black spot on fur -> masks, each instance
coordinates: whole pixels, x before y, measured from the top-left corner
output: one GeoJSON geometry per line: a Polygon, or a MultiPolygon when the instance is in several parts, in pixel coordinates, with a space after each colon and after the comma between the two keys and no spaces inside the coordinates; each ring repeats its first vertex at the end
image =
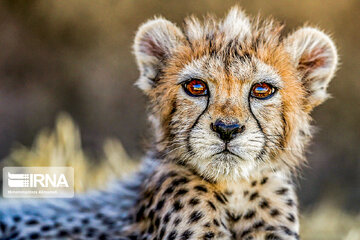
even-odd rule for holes
{"type": "Polygon", "coordinates": [[[168,212],[168,214],[167,212],[163,218],[163,223],[166,224],[169,222],[171,216],[171,212],[168,212]]]}
{"type": "Polygon", "coordinates": [[[184,231],[181,235],[180,240],[186,240],[191,239],[189,238],[193,235],[193,231],[189,230],[184,231]]]}
{"type": "Polygon", "coordinates": [[[258,192],[255,192],[251,194],[249,198],[250,201],[252,201],[258,197],[259,197],[259,196],[258,192]]]}
{"type": "Polygon", "coordinates": [[[175,240],[177,235],[177,231],[176,230],[172,230],[174,231],[171,231],[167,239],[170,240],[175,240]]]}
{"type": "Polygon", "coordinates": [[[163,239],[166,229],[165,226],[163,227],[162,227],[161,231],[160,229],[159,239],[163,239]]]}
{"type": "Polygon", "coordinates": [[[197,222],[204,216],[202,212],[198,211],[193,211],[195,212],[192,212],[189,219],[189,223],[195,223],[197,222]]]}
{"type": "Polygon", "coordinates": [[[177,217],[174,221],[174,225],[176,226],[183,220],[179,217],[177,217]]]}
{"type": "Polygon", "coordinates": [[[213,239],[215,236],[216,235],[212,232],[208,232],[204,234],[203,238],[204,240],[213,239]]]}
{"type": "Polygon", "coordinates": [[[59,237],[68,237],[69,235],[69,233],[65,230],[63,229],[59,231],[57,235],[59,237]]]}
{"type": "Polygon", "coordinates": [[[27,225],[35,225],[39,224],[39,221],[35,219],[31,219],[27,221],[24,223],[27,225]]]}
{"type": "Polygon", "coordinates": [[[245,230],[241,233],[241,237],[244,237],[252,232],[252,230],[251,229],[247,229],[245,230]]]}
{"type": "Polygon", "coordinates": [[[20,216],[16,215],[14,217],[13,215],[13,220],[16,222],[20,222],[22,219],[20,216]]]}
{"type": "Polygon", "coordinates": [[[63,225],[59,222],[55,222],[54,227],[57,228],[61,227],[63,225]]]}
{"type": "Polygon", "coordinates": [[[216,210],[216,208],[213,202],[209,201],[208,200],[208,204],[215,212],[216,210]]]}
{"type": "Polygon", "coordinates": [[[102,221],[103,224],[106,225],[111,226],[115,225],[116,221],[115,220],[111,218],[105,217],[102,221]]]}
{"type": "Polygon", "coordinates": [[[227,230],[228,229],[224,222],[221,220],[221,225],[227,230]]]}
{"type": "Polygon", "coordinates": [[[108,239],[108,235],[105,233],[101,233],[98,238],[100,240],[107,240],[108,239]]]}
{"type": "Polygon", "coordinates": [[[264,177],[261,181],[260,184],[263,185],[268,181],[268,177],[264,177]]]}
{"type": "Polygon", "coordinates": [[[267,200],[263,199],[262,199],[259,204],[260,208],[265,209],[265,208],[269,208],[269,204],[267,200]]]}
{"type": "Polygon", "coordinates": [[[131,234],[127,236],[127,239],[134,240],[138,240],[138,236],[134,234],[131,234]]]}
{"type": "Polygon", "coordinates": [[[268,231],[274,231],[277,229],[273,226],[270,225],[266,227],[265,230],[268,231]]]}
{"type": "Polygon", "coordinates": [[[40,234],[35,232],[34,233],[30,233],[29,236],[30,239],[39,239],[40,238],[40,234]]]}
{"type": "Polygon", "coordinates": [[[283,195],[287,193],[288,191],[288,189],[286,188],[282,188],[277,190],[276,191],[275,193],[279,195],[283,195]]]}
{"type": "Polygon", "coordinates": [[[255,222],[253,226],[254,229],[255,227],[255,229],[263,227],[265,223],[262,219],[261,221],[255,222]]]}
{"type": "Polygon", "coordinates": [[[189,190],[184,188],[180,189],[176,192],[176,193],[174,197],[177,197],[185,195],[187,193],[188,193],[189,190]]]}
{"type": "Polygon", "coordinates": [[[246,189],[244,192],[244,197],[248,195],[249,193],[248,189],[247,191],[246,189]]]}
{"type": "Polygon", "coordinates": [[[294,201],[292,199],[288,199],[286,202],[287,205],[289,206],[293,206],[294,205],[294,201]]]}
{"type": "Polygon", "coordinates": [[[295,222],[295,220],[296,220],[294,215],[291,213],[289,213],[287,217],[287,219],[291,222],[295,222]]]}
{"type": "Polygon", "coordinates": [[[175,188],[173,187],[175,186],[170,186],[164,191],[163,195],[167,195],[173,193],[175,188]]]}
{"type": "Polygon", "coordinates": [[[154,197],[155,196],[151,195],[148,200],[145,208],[150,208],[153,202],[154,198],[154,197]]]}
{"type": "Polygon", "coordinates": [[[86,225],[89,224],[90,220],[86,218],[81,220],[82,224],[86,225]]]}
{"type": "Polygon", "coordinates": [[[230,233],[231,231],[232,238],[230,239],[237,239],[237,235],[235,231],[231,230],[230,233]]]}
{"type": "MultiPolygon", "coordinates": [[[[17,238],[20,234],[20,232],[18,231],[16,231],[11,234],[10,235],[8,238],[9,239],[16,239],[16,236],[17,238]]],[[[23,238],[19,238],[19,240],[21,239],[23,238]]]]}
{"type": "Polygon", "coordinates": [[[252,187],[256,186],[257,182],[258,181],[252,181],[251,185],[252,187]]]}
{"type": "Polygon", "coordinates": [[[194,189],[201,192],[206,192],[204,193],[208,192],[207,188],[203,185],[197,185],[199,186],[195,186],[194,189]]]}
{"type": "Polygon", "coordinates": [[[280,213],[278,209],[271,209],[270,214],[272,217],[276,217],[276,216],[280,215],[280,213]]]}
{"type": "Polygon", "coordinates": [[[155,212],[154,209],[151,209],[148,215],[148,217],[151,221],[154,217],[155,212]]]}
{"type": "Polygon", "coordinates": [[[227,200],[225,196],[221,194],[220,193],[214,192],[214,197],[215,195],[216,200],[223,204],[224,204],[228,201],[227,200]]]}
{"type": "MultiPolygon", "coordinates": [[[[137,212],[136,215],[135,219],[136,217],[136,222],[138,222],[143,219],[145,208],[145,207],[143,204],[137,212]]],[[[83,222],[85,225],[84,220],[88,220],[87,219],[83,219],[83,222]]]]}
{"type": "Polygon", "coordinates": [[[272,233],[268,233],[270,234],[266,234],[265,239],[266,240],[280,240],[282,239],[278,236],[272,233]]]}
{"type": "Polygon", "coordinates": [[[75,234],[79,234],[81,232],[81,228],[78,226],[74,226],[72,229],[72,233],[75,234]]]}
{"type": "Polygon", "coordinates": [[[288,227],[284,226],[280,226],[280,227],[285,233],[286,234],[290,236],[294,235],[294,231],[293,233],[288,227]]]}
{"type": "Polygon", "coordinates": [[[155,192],[156,191],[158,191],[161,187],[164,182],[165,182],[168,177],[168,175],[166,174],[164,174],[160,176],[156,184],[155,192]]]}
{"type": "Polygon", "coordinates": [[[42,226],[40,230],[43,232],[46,232],[51,230],[53,228],[49,225],[46,225],[42,226]]]}
{"type": "Polygon", "coordinates": [[[253,210],[248,210],[244,216],[244,219],[248,220],[249,219],[253,218],[256,214],[257,213],[253,210]]]}
{"type": "Polygon", "coordinates": [[[165,199],[163,199],[159,201],[156,206],[156,210],[158,211],[162,209],[164,205],[165,201],[165,199]]]}
{"type": "Polygon", "coordinates": [[[176,200],[173,205],[174,211],[178,211],[184,207],[182,203],[181,204],[180,200],[176,200]]]}
{"type": "Polygon", "coordinates": [[[155,227],[158,228],[160,224],[160,217],[157,217],[155,221],[155,227]]]}
{"type": "Polygon", "coordinates": [[[224,195],[230,196],[234,193],[228,190],[227,189],[224,193],[226,194],[224,195]]]}
{"type": "Polygon", "coordinates": [[[171,186],[175,187],[179,185],[180,184],[185,184],[189,182],[189,181],[186,177],[182,177],[180,178],[175,179],[171,182],[171,186]]]}
{"type": "Polygon", "coordinates": [[[228,210],[226,210],[226,212],[227,216],[230,221],[235,222],[239,221],[241,217],[241,213],[240,215],[235,215],[237,214],[232,213],[228,210]]]}
{"type": "Polygon", "coordinates": [[[214,219],[213,222],[215,226],[220,226],[219,222],[217,221],[219,220],[214,219]]]}
{"type": "Polygon", "coordinates": [[[0,228],[1,232],[4,232],[2,233],[6,232],[7,226],[4,222],[0,221],[0,228]]]}
{"type": "Polygon", "coordinates": [[[200,203],[200,200],[197,198],[192,198],[191,200],[190,198],[189,204],[193,206],[195,206],[200,203]]]}

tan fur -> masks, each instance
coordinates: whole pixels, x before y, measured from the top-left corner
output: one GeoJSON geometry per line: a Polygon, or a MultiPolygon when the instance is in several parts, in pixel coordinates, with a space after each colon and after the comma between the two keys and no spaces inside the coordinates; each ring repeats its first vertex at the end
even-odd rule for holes
{"type": "MultiPolygon", "coordinates": [[[[155,174],[149,180],[146,192],[152,196],[152,205],[146,208],[139,223],[128,228],[134,231],[153,225],[152,220],[148,218],[151,207],[156,207],[174,178],[184,176],[187,180],[184,185],[190,193],[181,200],[187,201],[197,196],[193,187],[200,184],[206,186],[208,191],[200,196],[199,205],[203,215],[201,218],[202,224],[217,218],[224,222],[218,226],[212,224],[209,229],[203,225],[195,228],[192,236],[196,239],[206,239],[204,234],[212,232],[217,239],[230,239],[231,235],[237,239],[297,239],[299,230],[296,205],[296,198],[291,178],[304,160],[304,150],[311,137],[310,111],[327,98],[326,87],[333,76],[337,65],[337,56],[336,49],[330,38],[319,30],[312,28],[302,28],[286,37],[282,35],[283,26],[272,19],[249,18],[237,7],[233,7],[223,21],[209,15],[203,23],[193,16],[184,20],[183,30],[164,19],[151,20],[140,27],[135,40],[134,49],[141,73],[137,85],[144,90],[149,99],[150,120],[155,131],[156,143],[152,151],[153,156],[160,161],[155,174]],[[217,119],[229,124],[235,122],[243,126],[245,130],[235,138],[225,144],[210,127],[217,119]],[[191,79],[200,79],[208,85],[208,96],[196,97],[187,95],[181,84],[191,79]],[[251,97],[250,92],[253,85],[264,82],[273,86],[278,90],[268,99],[262,100],[251,97]],[[215,216],[204,203],[215,200],[213,195],[218,192],[221,196],[230,193],[225,205],[216,204],[218,211],[215,216]],[[170,172],[177,173],[163,181],[158,188],[160,175],[166,176],[170,172]],[[248,211],[255,211],[255,215],[248,218],[244,217],[248,211]],[[243,216],[235,221],[230,220],[232,215],[243,216]],[[261,207],[261,200],[266,200],[269,206],[261,207]],[[234,154],[221,153],[225,147],[234,154]],[[270,181],[266,184],[258,184],[265,178],[270,181]],[[265,224],[256,227],[259,221],[265,224]]],[[[171,195],[155,215],[161,219],[173,206],[176,196],[171,195]]],[[[179,216],[188,219],[192,209],[185,208],[180,211],[179,216]]],[[[174,229],[183,231],[187,228],[191,227],[191,223],[183,223],[174,229]]],[[[166,228],[165,235],[172,240],[172,228],[166,228]]],[[[161,223],[156,230],[150,237],[159,236],[161,223]]],[[[142,205],[148,204],[149,196],[145,196],[142,205]]]]}

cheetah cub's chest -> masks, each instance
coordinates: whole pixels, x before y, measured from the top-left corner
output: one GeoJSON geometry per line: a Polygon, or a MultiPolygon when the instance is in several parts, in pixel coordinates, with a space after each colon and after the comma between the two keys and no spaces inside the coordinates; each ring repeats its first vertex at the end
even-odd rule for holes
{"type": "Polygon", "coordinates": [[[289,177],[280,172],[264,171],[254,175],[251,179],[234,182],[220,182],[214,183],[207,181],[191,171],[173,164],[166,164],[159,167],[147,183],[148,188],[144,192],[135,215],[137,223],[129,228],[126,232],[147,232],[152,236],[156,236],[160,239],[179,239],[173,236],[179,236],[183,239],[285,239],[297,239],[299,230],[297,215],[297,202],[294,192],[294,188],[289,177]],[[270,238],[277,236],[283,238],[270,238]]]}
{"type": "Polygon", "coordinates": [[[257,236],[256,234],[260,232],[265,236],[265,232],[279,232],[284,234],[288,237],[292,236],[298,238],[299,226],[297,216],[297,200],[291,178],[280,172],[273,172],[270,170],[256,176],[248,180],[244,180],[236,183],[232,182],[218,185],[225,189],[224,193],[227,197],[228,203],[225,208],[227,218],[233,232],[238,236],[257,236]]]}

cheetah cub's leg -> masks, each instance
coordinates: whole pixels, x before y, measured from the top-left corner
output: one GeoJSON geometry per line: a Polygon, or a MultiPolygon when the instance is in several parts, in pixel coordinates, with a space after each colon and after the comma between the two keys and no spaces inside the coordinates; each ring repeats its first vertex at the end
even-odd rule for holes
{"type": "Polygon", "coordinates": [[[176,167],[164,166],[146,183],[147,189],[144,193],[135,215],[140,228],[136,231],[141,233],[141,236],[147,239],[159,239],[174,240],[197,239],[202,240],[211,239],[228,240],[233,239],[230,229],[228,227],[227,216],[224,207],[227,203],[227,199],[225,195],[218,191],[215,186],[209,183],[187,170],[176,167]]]}
{"type": "Polygon", "coordinates": [[[232,229],[236,235],[236,239],[247,240],[286,240],[299,239],[299,225],[298,218],[297,201],[292,180],[288,175],[280,172],[270,172],[249,181],[243,184],[241,190],[233,190],[232,195],[228,197],[230,202],[228,213],[228,217],[233,225],[232,229]]]}

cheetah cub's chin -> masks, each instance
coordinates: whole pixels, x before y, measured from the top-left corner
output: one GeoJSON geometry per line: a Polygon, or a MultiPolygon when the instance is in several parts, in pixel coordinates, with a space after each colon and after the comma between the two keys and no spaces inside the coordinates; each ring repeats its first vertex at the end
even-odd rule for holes
{"type": "Polygon", "coordinates": [[[310,113],[313,108],[323,102],[328,96],[326,89],[335,72],[337,64],[337,51],[332,41],[326,34],[315,28],[307,27],[301,28],[287,36],[282,35],[283,26],[272,19],[262,21],[249,19],[239,8],[233,8],[224,19],[219,21],[211,17],[207,18],[203,23],[194,17],[187,18],[182,29],[162,18],[156,18],[143,24],[138,31],[135,39],[134,50],[141,74],[136,84],[145,92],[149,99],[150,111],[150,119],[156,134],[156,153],[163,158],[183,164],[209,180],[231,180],[247,178],[255,171],[270,168],[285,168],[292,171],[303,162],[304,149],[311,137],[310,113]]]}

